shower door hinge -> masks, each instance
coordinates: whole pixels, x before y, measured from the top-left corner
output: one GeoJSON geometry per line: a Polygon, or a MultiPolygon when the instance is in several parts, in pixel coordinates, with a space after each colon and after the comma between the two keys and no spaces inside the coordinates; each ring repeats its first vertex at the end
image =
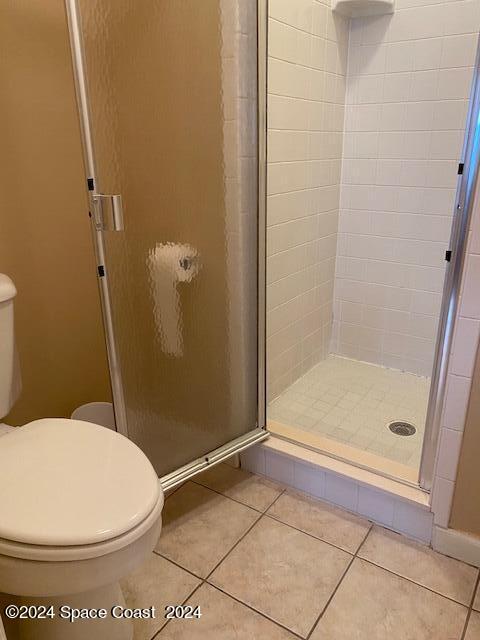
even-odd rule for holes
{"type": "Polygon", "coordinates": [[[105,269],[104,265],[98,265],[97,269],[99,278],[100,277],[104,277],[105,275],[105,269]]]}
{"type": "Polygon", "coordinates": [[[464,165],[464,163],[459,163],[458,168],[458,175],[463,175],[464,165]]]}
{"type": "Polygon", "coordinates": [[[451,250],[447,250],[445,254],[445,260],[448,262],[452,261],[451,260],[452,252],[451,250]]]}
{"type": "Polygon", "coordinates": [[[97,230],[106,231],[124,231],[123,207],[121,195],[94,194],[92,197],[94,222],[97,230]]]}

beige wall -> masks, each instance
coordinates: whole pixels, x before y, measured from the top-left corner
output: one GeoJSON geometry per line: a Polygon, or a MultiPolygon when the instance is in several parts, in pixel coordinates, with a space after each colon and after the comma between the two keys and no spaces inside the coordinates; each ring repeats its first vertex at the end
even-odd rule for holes
{"type": "Polygon", "coordinates": [[[480,535],[480,469],[479,465],[480,457],[480,349],[477,355],[463,439],[454,497],[450,521],[450,526],[456,529],[480,535]]]}
{"type": "Polygon", "coordinates": [[[1,80],[0,123],[0,270],[11,276],[19,292],[16,301],[16,330],[22,370],[23,390],[21,397],[6,421],[16,425],[42,416],[68,416],[74,407],[86,401],[109,399],[109,386],[92,247],[83,182],[83,169],[63,0],[3,0],[0,5],[0,76],[1,80]]]}

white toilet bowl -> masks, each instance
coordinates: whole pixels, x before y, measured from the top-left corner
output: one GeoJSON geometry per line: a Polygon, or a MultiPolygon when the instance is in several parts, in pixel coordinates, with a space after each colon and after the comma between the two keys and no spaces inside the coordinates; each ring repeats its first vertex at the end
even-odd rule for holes
{"type": "Polygon", "coordinates": [[[45,419],[33,422],[11,432],[0,440],[0,585],[2,612],[8,640],[79,640],[88,639],[131,640],[133,633],[129,610],[124,612],[125,605],[118,581],[136,568],[154,548],[160,534],[163,494],[155,472],[147,458],[135,444],[117,433],[91,423],[62,419],[45,419]],[[7,604],[43,606],[56,615],[52,618],[9,621],[3,613],[7,604]],[[72,609],[106,609],[107,615],[102,619],[89,618],[70,622],[68,616],[72,609]]]}

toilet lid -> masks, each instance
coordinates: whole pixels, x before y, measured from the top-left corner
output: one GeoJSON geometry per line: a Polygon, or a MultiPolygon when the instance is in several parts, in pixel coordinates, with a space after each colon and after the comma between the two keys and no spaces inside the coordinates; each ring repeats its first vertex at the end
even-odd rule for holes
{"type": "Polygon", "coordinates": [[[156,473],[148,459],[138,447],[124,436],[96,424],[70,419],[41,419],[19,428],[0,439],[0,538],[36,545],[81,545],[102,542],[129,531],[149,515],[158,501],[161,490],[156,473]]]}

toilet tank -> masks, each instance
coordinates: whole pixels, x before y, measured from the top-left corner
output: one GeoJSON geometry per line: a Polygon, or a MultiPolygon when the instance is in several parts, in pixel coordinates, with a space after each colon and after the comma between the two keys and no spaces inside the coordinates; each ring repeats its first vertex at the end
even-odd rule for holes
{"type": "Polygon", "coordinates": [[[14,403],[17,399],[21,389],[20,375],[16,350],[15,346],[14,325],[14,298],[17,292],[15,286],[10,278],[4,274],[0,274],[0,420],[8,414],[14,403]]]}

